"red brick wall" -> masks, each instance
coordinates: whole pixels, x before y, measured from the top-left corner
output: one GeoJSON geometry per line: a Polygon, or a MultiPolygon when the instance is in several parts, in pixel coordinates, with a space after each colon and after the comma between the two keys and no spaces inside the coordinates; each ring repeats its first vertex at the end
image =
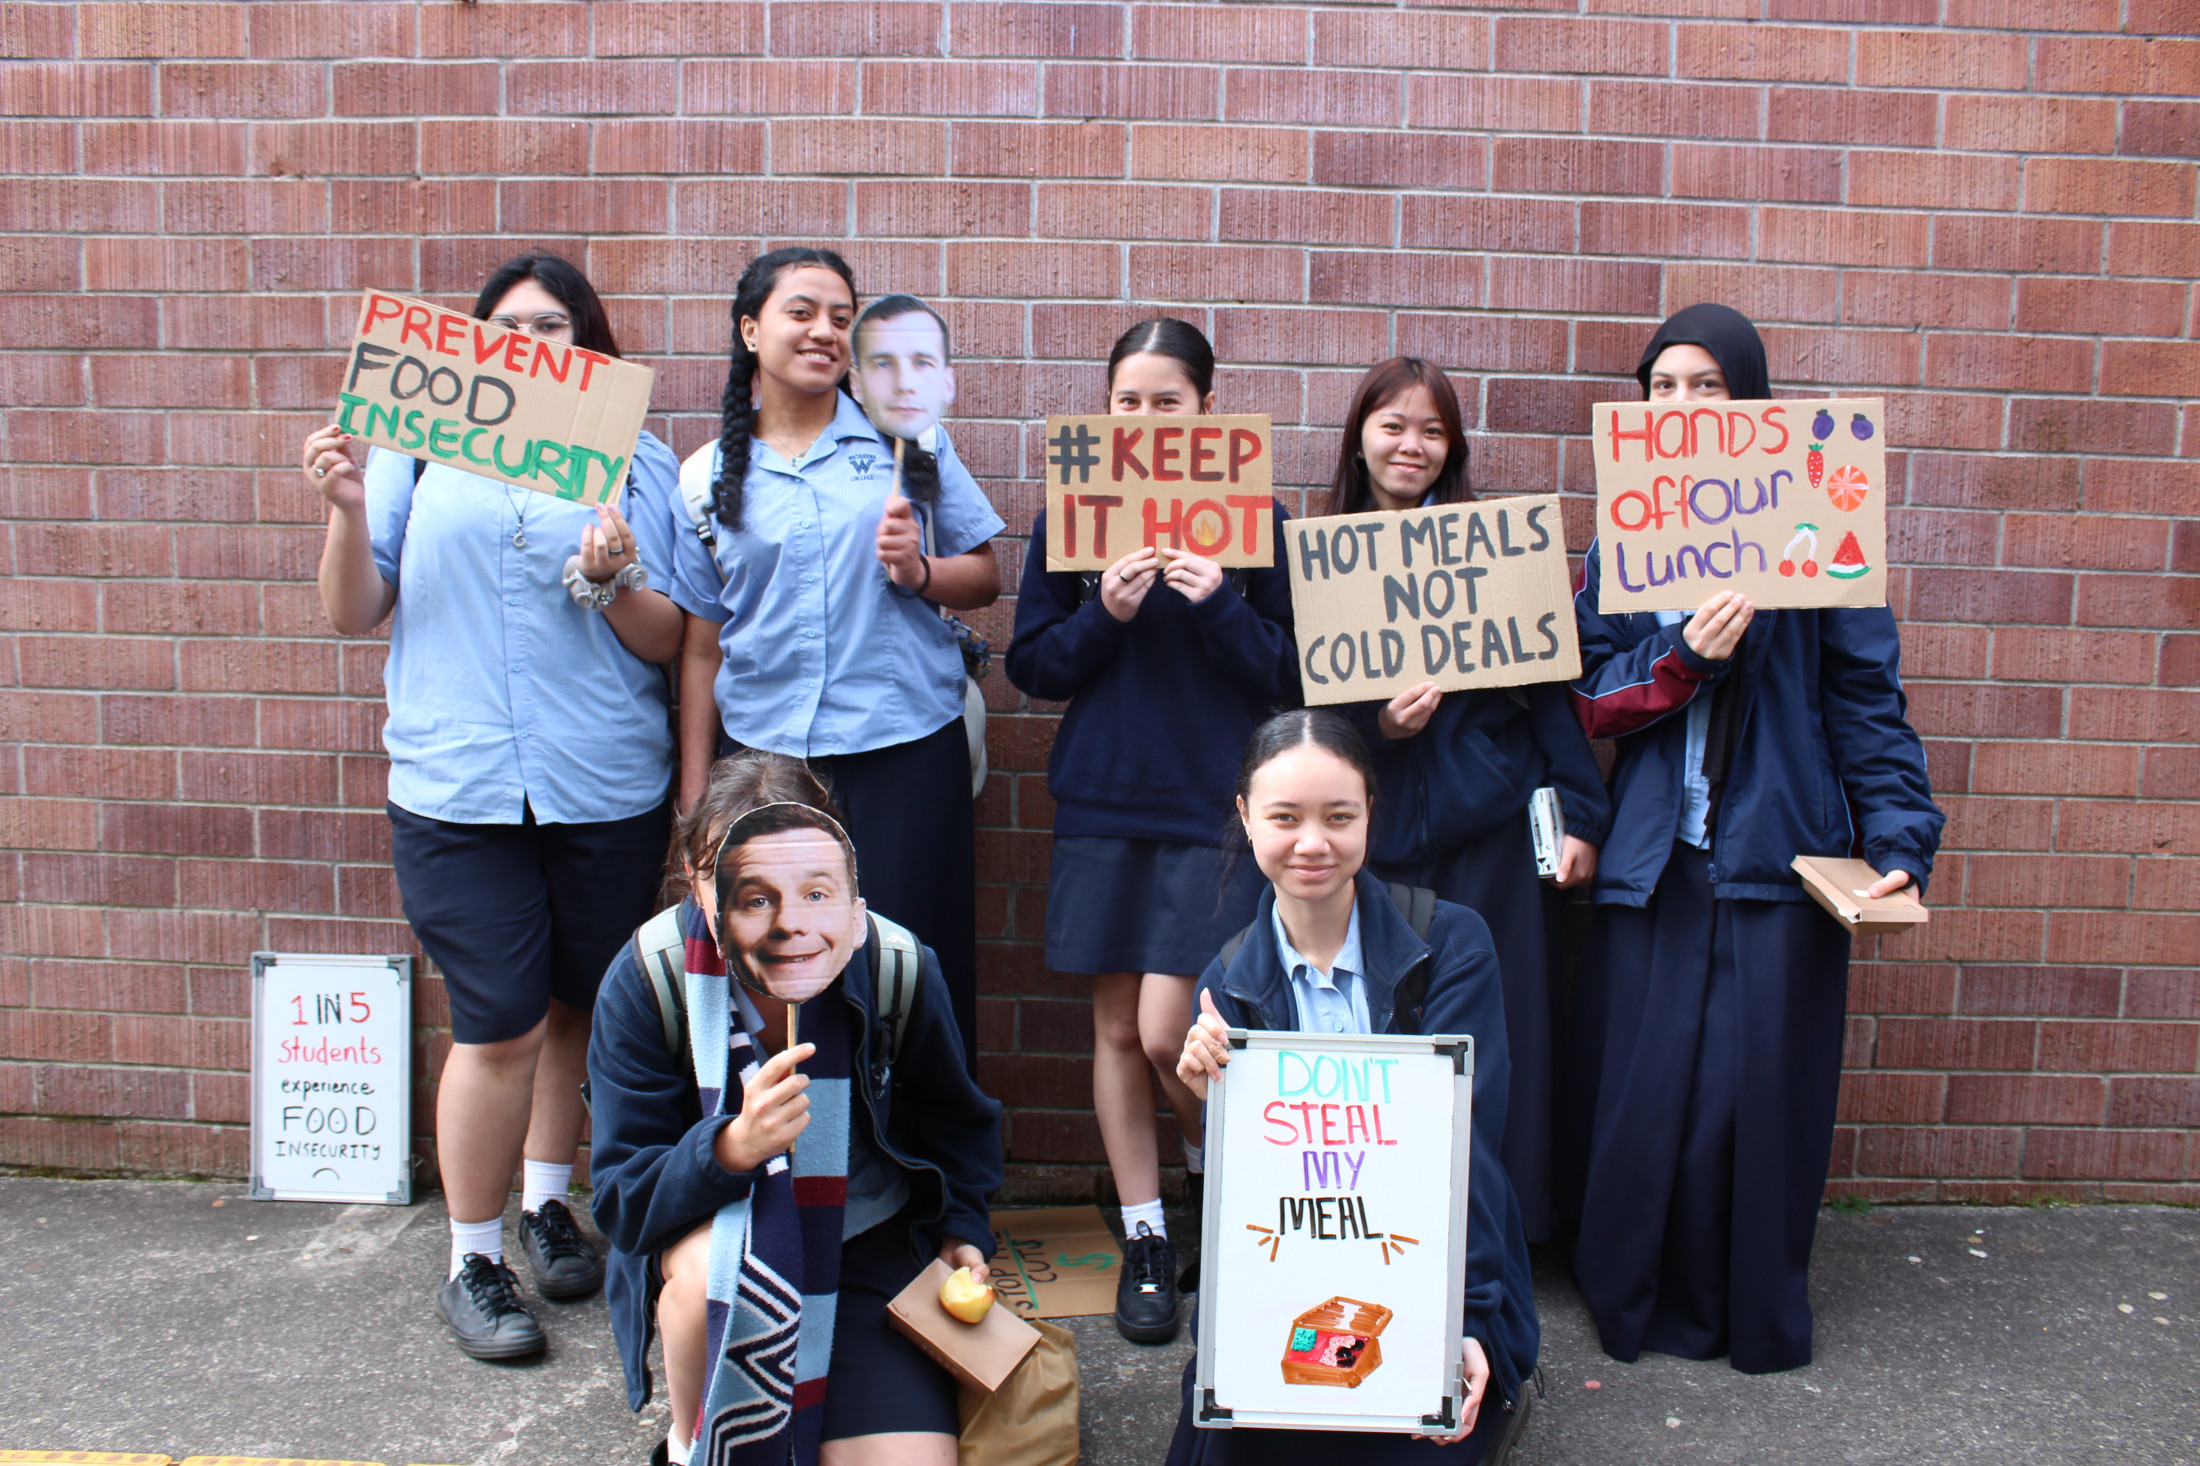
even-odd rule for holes
{"type": "MultiPolygon", "coordinates": [[[[1488,7],[924,3],[0,4],[0,354],[6,571],[0,606],[0,1160],[14,1165],[235,1174],[244,1166],[247,958],[252,949],[407,949],[386,865],[377,642],[333,638],[312,589],[320,506],[286,465],[335,393],[336,356],[362,286],[469,297],[487,265],[528,242],[585,260],[629,345],[660,369],[658,426],[684,451],[712,430],[730,281],[762,240],[840,240],[867,291],[910,290],[943,303],[964,356],[958,441],[1014,527],[1034,510],[1030,418],[1100,401],[1099,359],[1122,326],[1162,303],[1207,325],[1227,362],[1226,405],[1274,414],[1289,482],[1319,479],[1357,369],[1396,349],[1455,369],[1485,490],[1568,490],[1583,543],[1587,404],[1612,392],[1661,313],[1716,297],[1762,320],[1780,383],[1888,396],[1901,498],[1891,522],[1913,708],[1950,821],[1929,930],[1858,954],[1836,1185],[1873,1197],[1997,1198],[2044,1194],[2200,1199],[2200,881],[2200,351],[2193,293],[2200,45],[2194,0],[1534,0],[1488,7]]],[[[1042,968],[1049,718],[993,679],[995,775],[982,807],[985,1074],[1012,1105],[1008,1136],[1025,1192],[1088,1186],[1099,1152],[1087,1105],[1085,985],[1042,968]]],[[[421,994],[423,1074],[442,1052],[441,992],[421,994]]],[[[981,619],[1005,641],[1009,604],[981,619]]]]}

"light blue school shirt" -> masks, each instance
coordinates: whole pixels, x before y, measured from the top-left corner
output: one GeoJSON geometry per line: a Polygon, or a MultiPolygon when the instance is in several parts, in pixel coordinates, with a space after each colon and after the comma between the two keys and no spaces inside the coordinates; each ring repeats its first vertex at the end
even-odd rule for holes
{"type": "MultiPolygon", "coordinates": [[[[1710,788],[1703,771],[1711,703],[1708,685],[1700,684],[1686,711],[1686,742],[1684,758],[1682,809],[1676,837],[1694,848],[1709,848],[1708,819],[1710,788]]],[[[1690,611],[1677,610],[1655,612],[1661,626],[1668,627],[1685,623],[1694,613],[1690,611]]]]}
{"type": "MultiPolygon", "coordinates": [[[[715,550],[695,536],[681,504],[672,505],[680,526],[671,596],[684,610],[721,625],[722,663],[714,686],[726,734],[741,744],[801,758],[849,754],[906,743],[927,736],[962,714],[964,674],[957,640],[932,602],[896,593],[876,555],[876,534],[894,469],[890,445],[844,392],[831,425],[791,463],[761,440],[752,440],[741,531],[715,524],[715,550]]],[[[935,557],[951,557],[976,549],[1006,528],[943,434],[937,456],[941,491],[933,513],[935,557]]]]}
{"type": "MultiPolygon", "coordinates": [[[[674,757],[665,673],[624,649],[601,612],[575,604],[563,583],[565,561],[579,550],[582,527],[599,523],[593,508],[435,463],[414,484],[414,458],[375,448],[366,469],[367,512],[377,570],[397,591],[384,678],[388,713],[382,736],[390,758],[388,799],[414,814],[460,824],[519,824],[528,808],[543,823],[588,823],[634,817],[655,808],[667,795],[674,757]],[[511,545],[523,511],[527,545],[511,545]]],[[[662,503],[677,494],[677,463],[666,444],[644,431],[633,454],[633,475],[619,505],[655,587],[661,588],[672,567],[662,503]]]]}
{"type": "Polygon", "coordinates": [[[1358,914],[1355,900],[1345,941],[1327,974],[1317,969],[1289,942],[1279,910],[1272,910],[1272,924],[1281,962],[1287,974],[1302,1032],[1370,1034],[1371,1022],[1366,1000],[1358,914]]]}

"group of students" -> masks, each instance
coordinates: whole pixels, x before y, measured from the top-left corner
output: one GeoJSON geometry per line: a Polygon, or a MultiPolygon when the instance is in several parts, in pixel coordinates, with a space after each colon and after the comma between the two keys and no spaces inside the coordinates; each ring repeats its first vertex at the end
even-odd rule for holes
{"type": "MultiPolygon", "coordinates": [[[[362,445],[332,425],[306,440],[303,469],[331,506],[320,588],[336,629],[361,635],[392,615],[386,679],[393,860],[407,918],[444,977],[453,1030],[435,1117],[452,1252],[435,1304],[467,1354],[493,1360],[539,1353],[546,1337],[503,1256],[502,1215],[514,1166],[524,1169],[519,1241],[543,1298],[585,1297],[607,1276],[566,1201],[590,1084],[595,1218],[612,1245],[608,1289],[633,1406],[648,1399],[647,1345],[661,1335],[673,1422],[658,1459],[951,1463],[957,1426],[953,1381],[885,1322],[885,1303],[935,1256],[983,1275],[1002,1164],[998,1106],[975,1084],[974,794],[956,611],[988,606],[1002,588],[992,540],[1006,528],[942,434],[902,428],[953,386],[947,324],[907,295],[859,308],[852,271],[833,251],[788,247],[756,258],[739,278],[720,436],[686,464],[644,432],[619,509],[585,507],[362,445]]],[[[1609,1353],[1632,1360],[1645,1348],[1769,1371],[1808,1362],[1807,1257],[1830,1146],[1846,987],[1847,937],[1803,897],[1789,859],[1856,852],[1922,893],[1941,828],[1900,690],[1896,626],[1886,609],[1762,611],[1722,594],[1693,614],[1601,615],[1594,543],[1576,599],[1584,668],[1578,683],[1447,694],[1426,683],[1383,703],[1302,711],[1286,569],[1227,570],[1192,552],[1137,550],[1100,572],[1048,572],[1042,513],[1024,555],[1007,676],[1031,697],[1066,704],[1048,767],[1056,820],[1045,927],[1048,966],[1093,979],[1094,1106],[1126,1234],[1115,1321],[1136,1342],[1176,1336],[1181,1279],[1162,1209],[1157,1089],[1197,1185],[1205,1088],[1223,1073],[1222,1027],[1473,1034],[1477,1042],[1461,1433],[1444,1439],[1193,1430],[1187,1397],[1169,1459],[1493,1460],[1524,1420],[1538,1337],[1526,1246],[1571,1233],[1576,1273],[1609,1353]],[[1556,1040],[1545,904],[1529,846],[1529,795],[1554,785],[1568,831],[1555,885],[1588,888],[1602,915],[1556,1040]],[[1586,1118],[1568,1186],[1554,1182],[1554,1091],[1586,1118]],[[1435,892],[1434,917],[1410,923],[1389,894],[1393,882],[1435,892]],[[1609,786],[1589,739],[1615,740],[1609,786]]],[[[1371,370],[1351,401],[1326,514],[1472,499],[1458,399],[1438,368],[1403,357],[1371,370]]],[[[1763,345],[1739,313],[1704,304],[1661,326],[1637,373],[1652,399],[1768,397],[1763,345]]],[[[1134,323],[1108,358],[1109,412],[1217,412],[1214,356],[1196,327],[1167,317],[1134,323]]],[[[581,271],[538,253],[500,267],[473,312],[510,329],[618,355],[604,307],[581,271]]]]}

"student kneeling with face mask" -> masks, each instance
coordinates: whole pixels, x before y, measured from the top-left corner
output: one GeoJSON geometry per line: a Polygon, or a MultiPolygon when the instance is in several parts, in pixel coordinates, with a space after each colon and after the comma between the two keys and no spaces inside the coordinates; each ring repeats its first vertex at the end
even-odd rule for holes
{"type": "Polygon", "coordinates": [[[892,923],[869,915],[857,893],[855,856],[819,781],[796,759],[748,751],[718,762],[678,841],[691,895],[640,931],[605,975],[588,1062],[594,1107],[594,1215],[614,1247],[606,1286],[633,1409],[648,1401],[651,1319],[662,1333],[673,1426],[655,1462],[697,1459],[860,1466],[954,1466],[958,1426],[956,1382],[887,1323],[886,1305],[935,1256],[984,1276],[991,1237],[987,1197],[1003,1179],[998,1106],[970,1081],[937,959],[892,923]],[[898,1000],[873,974],[898,966],[914,987],[898,1000]],[[660,1001],[659,982],[685,1002],[660,1001]]]}

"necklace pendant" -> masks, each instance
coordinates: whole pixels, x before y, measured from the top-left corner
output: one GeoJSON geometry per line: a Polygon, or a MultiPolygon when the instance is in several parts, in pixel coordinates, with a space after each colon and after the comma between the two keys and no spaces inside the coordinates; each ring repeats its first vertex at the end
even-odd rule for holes
{"type": "Polygon", "coordinates": [[[523,526],[515,530],[510,543],[517,549],[525,549],[527,545],[527,540],[523,526]]]}

